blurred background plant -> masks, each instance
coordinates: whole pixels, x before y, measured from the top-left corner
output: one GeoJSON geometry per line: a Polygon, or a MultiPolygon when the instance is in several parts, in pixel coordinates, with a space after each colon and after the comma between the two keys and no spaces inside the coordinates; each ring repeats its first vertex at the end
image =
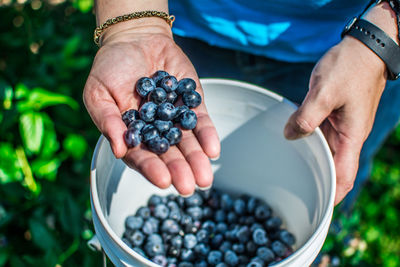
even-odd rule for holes
{"type": "MultiPolygon", "coordinates": [[[[94,235],[91,220],[89,193],[89,170],[91,155],[99,134],[87,113],[82,102],[82,90],[97,48],[92,41],[95,20],[92,12],[93,0],[42,0],[24,1],[0,0],[0,121],[0,266],[100,266],[101,255],[88,249],[86,242],[94,235]]],[[[351,214],[343,214],[336,209],[334,222],[321,254],[317,260],[320,266],[399,266],[400,250],[399,224],[400,220],[400,127],[389,139],[376,158],[372,177],[363,190],[351,214]]]]}

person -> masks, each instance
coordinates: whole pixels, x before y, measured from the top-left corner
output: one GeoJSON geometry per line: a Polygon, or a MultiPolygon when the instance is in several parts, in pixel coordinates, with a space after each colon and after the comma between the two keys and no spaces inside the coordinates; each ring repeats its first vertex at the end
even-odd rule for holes
{"type": "MultiPolygon", "coordinates": [[[[140,147],[127,149],[122,136],[127,129],[121,119],[121,114],[130,108],[138,109],[140,98],[132,87],[140,77],[148,76],[158,70],[165,70],[178,78],[191,77],[197,82],[199,93],[203,94],[198,77],[222,77],[239,79],[255,83],[275,91],[295,102],[301,104],[288,120],[284,132],[286,138],[291,140],[310,135],[318,125],[322,130],[333,154],[337,176],[336,205],[350,192],[348,204],[353,201],[363,181],[368,177],[373,156],[400,118],[400,102],[399,81],[387,81],[388,72],[385,63],[370,49],[357,39],[347,35],[340,39],[340,33],[348,19],[359,14],[366,5],[366,1],[324,0],[290,1],[208,1],[178,0],[170,2],[170,11],[166,0],[138,0],[134,2],[126,0],[97,0],[96,5],[97,26],[103,24],[107,19],[134,12],[149,10],[168,12],[177,16],[173,28],[157,16],[130,20],[114,24],[102,33],[101,46],[96,55],[84,89],[83,98],[88,111],[96,125],[109,141],[113,152],[117,158],[122,158],[131,167],[139,171],[151,182],[162,189],[173,185],[181,195],[192,195],[196,185],[201,188],[208,188],[212,183],[213,176],[209,159],[218,158],[220,151],[219,139],[204,103],[195,109],[198,116],[198,126],[192,131],[184,131],[181,143],[160,156],[140,147]]],[[[398,31],[395,14],[388,3],[384,1],[369,8],[362,17],[380,28],[398,44],[398,31]]]]}

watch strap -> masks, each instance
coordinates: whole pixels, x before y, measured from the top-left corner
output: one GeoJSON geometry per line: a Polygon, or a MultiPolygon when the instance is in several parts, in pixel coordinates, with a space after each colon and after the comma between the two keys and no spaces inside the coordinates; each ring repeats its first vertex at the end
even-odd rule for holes
{"type": "Polygon", "coordinates": [[[399,78],[400,74],[400,47],[382,30],[373,24],[365,20],[361,19],[356,19],[346,30],[342,35],[348,35],[352,36],[362,42],[384,61],[388,70],[388,79],[393,80],[399,78]]]}

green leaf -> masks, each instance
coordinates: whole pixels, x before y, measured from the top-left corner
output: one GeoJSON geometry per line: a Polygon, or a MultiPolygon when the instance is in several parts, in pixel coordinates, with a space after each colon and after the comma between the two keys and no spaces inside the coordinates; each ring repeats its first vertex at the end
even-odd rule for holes
{"type": "Polygon", "coordinates": [[[63,54],[65,58],[68,58],[75,54],[76,52],[79,48],[81,44],[81,39],[78,35],[74,35],[76,36],[71,37],[66,43],[63,50],[63,54]]]}
{"type": "Polygon", "coordinates": [[[51,119],[46,113],[42,113],[43,120],[44,124],[44,134],[42,146],[40,153],[41,158],[48,158],[52,157],[59,148],[60,146],[59,142],[58,142],[56,133],[53,121],[51,119]]]}
{"type": "Polygon", "coordinates": [[[0,249],[0,267],[6,266],[5,265],[7,261],[9,256],[9,252],[8,251],[4,249],[0,249]]]}
{"type": "Polygon", "coordinates": [[[43,118],[41,113],[31,111],[27,111],[20,116],[20,131],[22,140],[25,148],[30,152],[35,154],[39,152],[43,140],[44,132],[43,118]]]}
{"type": "Polygon", "coordinates": [[[11,86],[2,82],[0,84],[0,99],[2,102],[2,107],[7,110],[11,108],[12,104],[12,100],[13,98],[14,92],[11,86]]]}
{"type": "Polygon", "coordinates": [[[7,143],[0,143],[0,183],[2,184],[11,182],[20,181],[23,179],[23,174],[17,156],[15,152],[15,149],[11,144],[7,143]]]}
{"type": "Polygon", "coordinates": [[[23,84],[21,83],[20,83],[15,86],[15,95],[16,99],[20,99],[28,96],[29,92],[29,88],[23,84]]]}
{"type": "Polygon", "coordinates": [[[57,246],[57,242],[51,231],[46,227],[45,223],[36,219],[31,218],[29,221],[29,228],[32,236],[32,240],[35,245],[45,251],[53,248],[57,246]]]}
{"type": "Polygon", "coordinates": [[[63,144],[64,150],[75,159],[79,159],[78,160],[82,159],[86,151],[87,151],[88,145],[86,141],[82,136],[75,134],[70,134],[64,139],[63,144]]]}
{"type": "Polygon", "coordinates": [[[49,160],[47,159],[38,159],[34,160],[31,164],[32,172],[33,170],[34,175],[40,178],[44,178],[51,181],[54,181],[56,177],[57,173],[57,171],[61,163],[61,162],[58,158],[54,158],[49,160]]]}
{"type": "Polygon", "coordinates": [[[72,198],[70,194],[65,194],[63,195],[62,206],[63,208],[59,210],[59,218],[61,225],[64,230],[65,231],[75,236],[79,236],[80,235],[81,223],[81,219],[82,217],[80,213],[80,209],[78,205],[74,199],[72,198]]]}
{"type": "Polygon", "coordinates": [[[46,107],[54,105],[63,104],[69,105],[73,109],[78,109],[79,107],[78,103],[71,97],[56,93],[46,90],[42,88],[33,88],[29,94],[26,99],[18,103],[18,109],[20,112],[31,109],[37,110],[37,111],[46,107]]]}

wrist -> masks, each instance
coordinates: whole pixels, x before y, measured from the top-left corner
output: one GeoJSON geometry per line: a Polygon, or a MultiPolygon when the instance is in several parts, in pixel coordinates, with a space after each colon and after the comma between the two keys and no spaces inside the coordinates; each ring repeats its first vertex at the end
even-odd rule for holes
{"type": "Polygon", "coordinates": [[[398,30],[396,14],[395,13],[390,6],[388,2],[384,1],[384,2],[374,6],[368,10],[362,18],[374,24],[381,29],[394,41],[399,45],[398,34],[398,30]]]}

